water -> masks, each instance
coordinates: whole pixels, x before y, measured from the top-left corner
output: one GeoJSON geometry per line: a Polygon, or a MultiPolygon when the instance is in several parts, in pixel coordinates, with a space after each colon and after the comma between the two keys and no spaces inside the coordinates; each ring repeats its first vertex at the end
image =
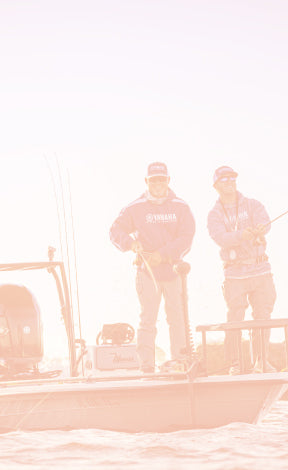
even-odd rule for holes
{"type": "Polygon", "coordinates": [[[279,401],[259,426],[236,423],[211,430],[193,430],[162,434],[143,433],[133,434],[94,430],[27,432],[16,432],[0,435],[0,469],[30,470],[39,469],[60,470],[64,469],[75,470],[89,469],[118,470],[130,469],[137,470],[230,470],[246,470],[288,469],[288,401],[279,401]]]}

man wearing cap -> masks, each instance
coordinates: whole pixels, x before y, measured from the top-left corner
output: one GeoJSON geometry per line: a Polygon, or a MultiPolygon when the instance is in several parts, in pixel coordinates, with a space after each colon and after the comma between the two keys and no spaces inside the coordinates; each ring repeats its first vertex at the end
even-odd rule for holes
{"type": "MultiPolygon", "coordinates": [[[[220,247],[220,256],[224,265],[224,276],[223,293],[228,308],[227,321],[240,321],[244,320],[246,310],[250,303],[252,309],[252,315],[254,319],[270,319],[276,299],[276,294],[270,265],[266,251],[266,241],[265,236],[270,229],[269,217],[264,207],[259,201],[245,197],[237,191],[236,180],[238,175],[230,166],[222,166],[215,171],[213,184],[220,197],[208,216],[208,230],[211,237],[220,247]]],[[[226,333],[225,341],[226,351],[229,355],[230,363],[230,374],[240,374],[238,343],[239,333],[231,332],[226,333]]],[[[263,370],[263,365],[260,359],[260,348],[259,333],[253,332],[252,336],[254,371],[258,372],[263,370]]],[[[266,365],[266,372],[276,371],[267,360],[266,365]]],[[[266,329],[266,351],[268,351],[269,333],[266,329]]]]}
{"type": "Polygon", "coordinates": [[[131,250],[136,253],[137,274],[136,279],[136,289],[141,307],[140,322],[137,334],[137,349],[141,371],[149,373],[155,371],[155,348],[156,324],[161,298],[164,297],[166,317],[169,327],[171,359],[176,361],[185,359],[185,327],[183,310],[182,283],[180,276],[173,271],[173,266],[189,252],[195,232],[195,221],[190,209],[186,202],[176,196],[169,186],[170,179],[166,164],[159,162],[149,164],[145,180],[147,188],[141,196],[123,209],[113,224],[110,231],[110,239],[117,248],[124,252],[131,250]]]}

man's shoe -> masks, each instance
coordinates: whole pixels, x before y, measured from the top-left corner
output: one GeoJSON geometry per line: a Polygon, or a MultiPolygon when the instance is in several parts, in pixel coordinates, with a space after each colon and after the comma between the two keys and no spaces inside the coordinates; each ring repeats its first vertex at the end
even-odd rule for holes
{"type": "Polygon", "coordinates": [[[252,372],[255,373],[263,373],[263,364],[262,360],[257,359],[254,365],[252,372]]]}
{"type": "Polygon", "coordinates": [[[269,373],[273,373],[277,372],[277,369],[273,366],[267,361],[266,362],[266,371],[264,372],[269,373]]]}
{"type": "Polygon", "coordinates": [[[236,362],[232,364],[229,370],[229,375],[233,376],[235,375],[239,375],[241,374],[240,367],[240,363],[238,362],[236,362]]]}
{"type": "MultiPolygon", "coordinates": [[[[258,359],[257,359],[253,368],[253,373],[263,373],[263,361],[258,359]]],[[[268,373],[273,373],[277,372],[276,368],[275,368],[267,361],[266,360],[265,372],[268,373]]]]}

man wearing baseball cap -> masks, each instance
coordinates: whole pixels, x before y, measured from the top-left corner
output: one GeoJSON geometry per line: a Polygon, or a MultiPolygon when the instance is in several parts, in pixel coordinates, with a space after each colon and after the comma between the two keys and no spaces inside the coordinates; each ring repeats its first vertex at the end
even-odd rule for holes
{"type": "Polygon", "coordinates": [[[166,164],[161,162],[153,162],[148,167],[145,180],[146,184],[146,191],[138,198],[123,209],[113,224],[110,231],[110,239],[117,248],[124,252],[131,250],[136,253],[137,272],[136,277],[136,288],[141,308],[140,323],[137,335],[137,350],[139,358],[140,368],[144,373],[155,372],[155,348],[156,324],[161,298],[164,297],[166,317],[169,327],[171,359],[182,362],[186,358],[185,345],[185,327],[183,310],[182,283],[180,276],[174,271],[173,266],[183,258],[190,250],[195,231],[195,221],[190,209],[186,202],[176,196],[169,186],[170,179],[166,164]]]}
{"type": "MultiPolygon", "coordinates": [[[[246,308],[250,305],[252,309],[252,315],[255,320],[262,319],[270,319],[276,299],[276,294],[270,265],[266,251],[266,235],[270,229],[269,217],[264,207],[259,201],[245,197],[237,190],[236,184],[238,173],[228,166],[223,166],[216,169],[213,179],[213,185],[219,195],[218,199],[208,216],[208,230],[211,237],[220,247],[220,256],[224,265],[224,276],[223,293],[228,308],[227,317],[227,322],[244,320],[246,308]]],[[[230,360],[230,374],[240,374],[238,343],[239,333],[230,331],[226,333],[225,341],[226,351],[230,360]]],[[[261,360],[259,332],[252,332],[254,372],[263,371],[263,365],[261,360]]],[[[274,367],[266,359],[266,372],[275,372],[274,367]]],[[[266,350],[267,352],[270,332],[266,330],[266,350]]]]}

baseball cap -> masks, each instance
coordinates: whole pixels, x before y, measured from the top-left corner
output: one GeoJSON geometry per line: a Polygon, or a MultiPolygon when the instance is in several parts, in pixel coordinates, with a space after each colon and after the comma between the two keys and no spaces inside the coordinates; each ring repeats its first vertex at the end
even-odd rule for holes
{"type": "Polygon", "coordinates": [[[219,179],[223,177],[223,176],[232,175],[236,177],[238,176],[238,173],[234,171],[231,167],[227,166],[221,166],[214,172],[213,181],[213,186],[215,186],[215,185],[219,179]]]}
{"type": "Polygon", "coordinates": [[[164,176],[169,177],[168,172],[166,164],[161,162],[154,162],[150,164],[149,165],[147,171],[147,178],[150,178],[154,176],[164,176]]]}

